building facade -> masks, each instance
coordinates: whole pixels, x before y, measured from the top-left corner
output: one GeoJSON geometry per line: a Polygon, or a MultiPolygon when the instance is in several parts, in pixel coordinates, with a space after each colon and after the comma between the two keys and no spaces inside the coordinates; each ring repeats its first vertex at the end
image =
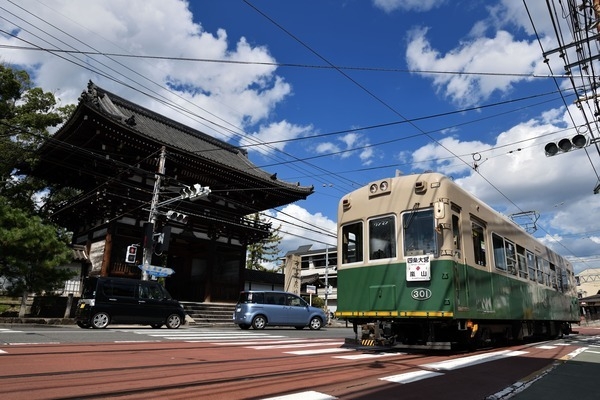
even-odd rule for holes
{"type": "Polygon", "coordinates": [[[301,294],[306,297],[309,293],[308,287],[314,287],[316,292],[315,294],[326,301],[326,306],[330,313],[336,312],[337,306],[337,250],[336,246],[329,246],[325,248],[317,249],[312,250],[312,245],[304,245],[295,250],[287,252],[283,260],[287,259],[291,256],[298,257],[300,261],[301,287],[301,294]]]}
{"type": "Polygon", "coordinates": [[[54,212],[54,221],[74,232],[74,245],[84,246],[89,257],[90,267],[87,275],[141,278],[143,261],[150,265],[175,271],[165,279],[167,289],[179,300],[205,302],[235,302],[244,285],[246,246],[268,237],[270,226],[247,218],[251,214],[304,199],[313,192],[314,188],[277,179],[277,174],[260,169],[249,160],[246,151],[156,113],[109,92],[90,82],[80,98],[75,112],[54,136],[43,145],[39,152],[40,160],[31,173],[73,193],[54,212]],[[182,189],[209,188],[211,192],[195,199],[182,197],[182,189]]]}

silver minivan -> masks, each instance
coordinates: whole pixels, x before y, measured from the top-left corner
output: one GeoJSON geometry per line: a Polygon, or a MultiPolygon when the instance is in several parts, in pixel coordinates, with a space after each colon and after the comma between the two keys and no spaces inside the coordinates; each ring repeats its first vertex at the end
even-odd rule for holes
{"type": "Polygon", "coordinates": [[[304,299],[292,293],[279,291],[243,291],[240,294],[233,317],[233,321],[242,329],[248,329],[252,327],[255,329],[264,329],[266,325],[277,326],[293,326],[297,329],[302,329],[307,326],[312,330],[318,330],[326,323],[327,319],[325,313],[322,309],[310,306],[304,299]]]}

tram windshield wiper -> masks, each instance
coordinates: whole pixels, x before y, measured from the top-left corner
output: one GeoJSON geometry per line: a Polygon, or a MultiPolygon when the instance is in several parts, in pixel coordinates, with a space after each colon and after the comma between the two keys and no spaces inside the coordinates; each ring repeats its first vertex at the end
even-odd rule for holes
{"type": "Polygon", "coordinates": [[[407,219],[406,218],[403,225],[403,229],[406,230],[409,228],[413,220],[417,210],[419,208],[420,204],[419,202],[416,202],[411,210],[411,211],[407,219]]]}

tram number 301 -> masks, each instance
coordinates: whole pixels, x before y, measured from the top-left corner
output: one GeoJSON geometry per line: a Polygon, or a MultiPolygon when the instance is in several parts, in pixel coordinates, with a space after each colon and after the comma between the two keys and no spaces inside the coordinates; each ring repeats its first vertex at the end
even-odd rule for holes
{"type": "Polygon", "coordinates": [[[413,290],[412,289],[411,295],[413,299],[418,300],[426,300],[430,298],[432,294],[431,290],[426,288],[417,288],[413,290]]]}

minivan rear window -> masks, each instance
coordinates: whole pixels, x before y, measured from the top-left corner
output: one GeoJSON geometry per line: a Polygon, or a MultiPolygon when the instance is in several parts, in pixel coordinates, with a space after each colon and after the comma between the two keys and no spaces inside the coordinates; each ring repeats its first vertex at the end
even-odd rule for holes
{"type": "Polygon", "coordinates": [[[254,292],[244,292],[240,293],[239,303],[249,303],[260,304],[264,304],[264,293],[262,292],[252,293],[254,292]]]}
{"type": "Polygon", "coordinates": [[[97,283],[97,279],[95,278],[89,278],[84,280],[84,286],[82,294],[82,298],[87,299],[93,299],[95,296],[96,287],[97,283]]]}

